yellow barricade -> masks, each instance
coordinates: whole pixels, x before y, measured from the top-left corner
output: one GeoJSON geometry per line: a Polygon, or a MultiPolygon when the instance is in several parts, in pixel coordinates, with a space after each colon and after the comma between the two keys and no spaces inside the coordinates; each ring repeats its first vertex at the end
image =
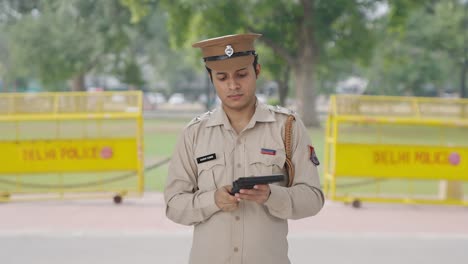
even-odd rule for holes
{"type": "Polygon", "coordinates": [[[120,203],[123,196],[128,194],[139,195],[143,194],[144,184],[143,171],[144,167],[143,144],[142,93],[138,91],[126,92],[75,92],[53,93],[16,93],[0,94],[0,201],[49,199],[54,198],[68,199],[113,196],[116,203],[120,203]]]}
{"type": "Polygon", "coordinates": [[[361,201],[407,203],[413,204],[422,203],[429,204],[468,205],[463,193],[468,193],[468,100],[462,99],[400,97],[336,95],[330,98],[329,114],[327,118],[324,169],[324,189],[331,200],[343,201],[359,208],[361,201]]]}

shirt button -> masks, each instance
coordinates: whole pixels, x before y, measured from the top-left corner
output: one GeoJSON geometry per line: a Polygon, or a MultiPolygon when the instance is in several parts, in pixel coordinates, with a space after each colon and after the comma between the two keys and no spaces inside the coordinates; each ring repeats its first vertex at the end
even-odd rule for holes
{"type": "Polygon", "coordinates": [[[239,162],[237,165],[237,168],[241,168],[242,166],[239,162]]]}
{"type": "Polygon", "coordinates": [[[237,216],[234,218],[238,221],[241,219],[239,218],[241,217],[237,216]]]}
{"type": "Polygon", "coordinates": [[[235,247],[234,250],[234,252],[238,252],[238,247],[235,247]]]}

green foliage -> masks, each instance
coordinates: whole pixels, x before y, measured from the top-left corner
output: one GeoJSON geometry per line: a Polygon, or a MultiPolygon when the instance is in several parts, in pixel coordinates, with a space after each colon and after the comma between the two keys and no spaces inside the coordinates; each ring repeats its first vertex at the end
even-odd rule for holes
{"type": "Polygon", "coordinates": [[[22,14],[20,18],[8,25],[11,56],[17,68],[31,76],[37,76],[44,84],[49,85],[74,78],[94,70],[102,72],[123,72],[122,79],[133,85],[142,85],[139,67],[136,63],[135,53],[132,49],[132,39],[134,32],[138,30],[137,26],[130,23],[130,12],[117,0],[104,0],[100,1],[84,0],[69,0],[63,1],[55,0],[45,1],[36,1],[36,9],[22,14]],[[113,69],[108,67],[114,65],[113,69]]]}
{"type": "Polygon", "coordinates": [[[429,5],[424,5],[405,11],[408,16],[398,24],[393,20],[382,21],[381,30],[382,28],[381,41],[376,50],[372,65],[367,74],[370,80],[370,93],[378,94],[432,96],[440,95],[444,91],[455,91],[459,83],[458,78],[463,58],[463,34],[464,30],[463,23],[463,7],[460,1],[442,1],[429,5]],[[399,30],[395,31],[396,26],[399,30]]]}
{"type": "Polygon", "coordinates": [[[86,71],[88,62],[83,60],[83,58],[92,58],[94,50],[93,47],[94,44],[85,30],[86,25],[80,25],[80,21],[75,22],[63,16],[57,17],[48,13],[44,13],[41,18],[27,17],[23,18],[20,23],[16,24],[13,29],[12,36],[12,54],[19,63],[24,66],[37,65],[31,71],[35,70],[46,85],[58,80],[70,79],[77,72],[86,71]],[[49,25],[61,25],[56,28],[49,25]]]}
{"type": "MultiPolygon", "coordinates": [[[[367,16],[377,4],[385,1],[374,0],[364,1],[357,0],[315,1],[295,1],[281,0],[259,1],[254,0],[222,1],[209,0],[201,1],[173,0],[161,0],[169,14],[169,31],[175,46],[180,47],[198,40],[222,35],[249,32],[255,32],[264,34],[259,40],[274,51],[272,57],[265,60],[264,71],[270,71],[268,75],[279,81],[286,79],[282,73],[291,70],[295,72],[294,76],[302,80],[295,80],[296,88],[309,92],[296,94],[302,95],[299,99],[305,107],[311,104],[305,103],[313,100],[316,93],[311,91],[315,90],[313,76],[319,68],[326,69],[332,68],[333,63],[337,61],[356,61],[360,64],[365,65],[369,63],[375,41],[373,27],[374,21],[367,16]]],[[[304,120],[309,125],[317,120],[304,120]]],[[[315,116],[311,107],[309,116],[315,116]]]]}
{"type": "Polygon", "coordinates": [[[147,59],[146,62],[154,67],[154,78],[153,82],[161,82],[163,79],[167,84],[164,90],[169,93],[185,89],[192,84],[198,83],[196,71],[194,65],[202,66],[202,62],[198,57],[191,55],[196,51],[190,48],[180,49],[176,51],[171,47],[170,38],[166,28],[167,16],[161,9],[157,9],[141,22],[139,26],[142,30],[141,37],[134,40],[147,59]]]}
{"type": "Polygon", "coordinates": [[[280,101],[278,100],[280,99],[274,98],[270,98],[269,100],[268,98],[267,104],[275,106],[277,105],[281,105],[280,101]]]}
{"type": "Polygon", "coordinates": [[[131,84],[137,87],[141,87],[144,83],[144,82],[142,78],[142,74],[139,66],[135,61],[131,61],[126,63],[125,62],[124,68],[121,74],[120,73],[121,79],[124,83],[126,83],[131,84]]]}
{"type": "MultiPolygon", "coordinates": [[[[452,0],[441,1],[397,0],[337,0],[331,1],[315,0],[303,1],[281,0],[260,1],[256,0],[223,1],[207,0],[49,0],[5,0],[0,3],[0,78],[4,84],[13,85],[32,78],[40,79],[50,89],[63,89],[66,81],[87,73],[114,75],[129,86],[145,86],[141,65],[152,66],[151,86],[167,86],[174,90],[182,90],[193,85],[205,85],[203,64],[200,58],[200,51],[189,46],[196,41],[215,36],[253,31],[264,34],[257,46],[263,68],[261,78],[278,81],[282,87],[294,87],[288,94],[303,94],[296,91],[299,82],[288,77],[297,77],[298,68],[311,63],[302,73],[316,78],[306,78],[307,89],[325,93],[334,93],[337,83],[353,75],[367,77],[370,81],[368,93],[387,94],[436,95],[445,90],[453,91],[462,85],[463,66],[468,59],[464,51],[468,32],[466,28],[466,1],[452,0]],[[376,17],[373,12],[383,5],[388,7],[388,12],[376,17]],[[303,60],[304,51],[311,47],[314,56],[303,60]],[[313,8],[307,14],[305,4],[311,4],[313,8]],[[200,71],[194,72],[195,65],[200,71]]],[[[306,101],[312,100],[307,93],[300,99],[306,101]]]]}
{"type": "Polygon", "coordinates": [[[151,10],[151,4],[154,4],[154,1],[150,0],[120,0],[120,4],[123,6],[127,7],[130,11],[131,15],[131,23],[136,23],[140,22],[143,18],[149,14],[151,10]]]}

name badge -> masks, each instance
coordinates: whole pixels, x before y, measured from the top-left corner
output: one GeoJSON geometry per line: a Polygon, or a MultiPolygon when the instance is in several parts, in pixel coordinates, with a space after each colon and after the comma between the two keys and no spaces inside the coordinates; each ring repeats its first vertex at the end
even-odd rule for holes
{"type": "Polygon", "coordinates": [[[212,160],[216,159],[216,154],[214,153],[210,154],[205,156],[199,157],[195,160],[197,160],[197,164],[198,164],[212,160]]]}

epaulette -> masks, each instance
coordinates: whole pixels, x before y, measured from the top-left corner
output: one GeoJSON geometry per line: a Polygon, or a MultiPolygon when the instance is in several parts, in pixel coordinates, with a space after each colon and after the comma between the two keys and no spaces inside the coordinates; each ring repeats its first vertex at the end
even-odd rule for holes
{"type": "Polygon", "coordinates": [[[296,115],[296,112],[287,108],[277,105],[275,106],[269,106],[269,109],[275,112],[288,115],[296,115]]]}
{"type": "Polygon", "coordinates": [[[200,122],[205,119],[209,118],[213,112],[214,111],[209,111],[207,112],[206,112],[198,116],[191,120],[187,126],[190,126],[200,122]]]}

